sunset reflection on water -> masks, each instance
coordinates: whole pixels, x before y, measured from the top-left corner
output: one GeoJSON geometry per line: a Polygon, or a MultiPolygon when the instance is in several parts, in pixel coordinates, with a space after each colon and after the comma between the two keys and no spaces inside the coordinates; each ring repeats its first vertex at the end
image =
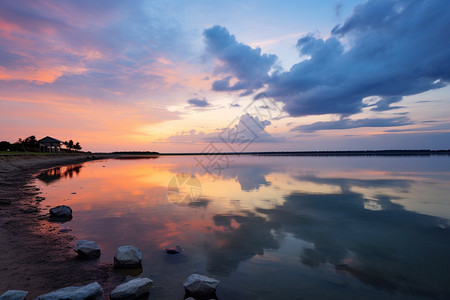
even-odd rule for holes
{"type": "Polygon", "coordinates": [[[111,263],[117,246],[131,244],[140,248],[144,254],[142,276],[153,279],[152,297],[160,299],[183,299],[182,281],[193,272],[212,276],[222,281],[216,295],[221,299],[266,299],[303,297],[310,298],[369,298],[447,297],[450,293],[447,284],[450,280],[447,270],[450,266],[450,214],[448,157],[234,157],[231,166],[217,177],[199,172],[192,157],[182,157],[161,157],[154,159],[95,161],[48,171],[37,176],[35,180],[46,198],[40,206],[70,205],[74,212],[72,221],[59,225],[71,228],[76,238],[97,241],[102,249],[100,262],[111,263]],[[201,192],[189,205],[177,205],[168,197],[168,186],[174,176],[198,178],[201,192]],[[181,256],[168,256],[163,249],[179,245],[185,250],[181,256]]]}

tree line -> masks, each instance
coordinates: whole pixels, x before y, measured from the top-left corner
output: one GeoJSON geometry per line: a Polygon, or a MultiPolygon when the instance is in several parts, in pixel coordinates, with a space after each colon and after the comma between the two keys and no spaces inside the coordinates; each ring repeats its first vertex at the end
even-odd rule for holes
{"type": "Polygon", "coordinates": [[[68,142],[66,141],[62,143],[66,146],[67,149],[72,150],[81,150],[82,148],[79,142],[74,143],[73,140],[69,140],[68,142]]]}
{"type": "MultiPolygon", "coordinates": [[[[23,139],[19,137],[16,142],[12,143],[6,141],[0,141],[0,151],[28,152],[40,152],[40,145],[38,141],[34,135],[29,136],[23,139]]],[[[82,147],[79,142],[75,142],[72,140],[62,142],[62,144],[66,147],[61,149],[61,151],[78,151],[82,149],[82,147]]]]}

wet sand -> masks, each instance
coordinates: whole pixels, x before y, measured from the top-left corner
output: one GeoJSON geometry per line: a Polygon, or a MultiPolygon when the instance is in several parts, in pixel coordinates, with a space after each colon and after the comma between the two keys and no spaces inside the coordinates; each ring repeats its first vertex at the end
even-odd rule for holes
{"type": "Polygon", "coordinates": [[[117,285],[124,281],[126,275],[114,270],[112,264],[99,264],[98,260],[82,260],[77,258],[75,253],[72,249],[75,237],[68,233],[59,232],[59,225],[49,222],[45,216],[48,212],[48,208],[43,205],[37,206],[36,197],[39,196],[39,191],[31,182],[33,175],[44,169],[59,166],[79,163],[90,160],[111,157],[107,155],[72,154],[68,155],[0,155],[0,294],[10,289],[16,289],[29,291],[28,299],[32,299],[41,294],[68,286],[88,284],[95,281],[99,282],[105,292],[105,298],[109,298],[109,293],[117,285]]]}

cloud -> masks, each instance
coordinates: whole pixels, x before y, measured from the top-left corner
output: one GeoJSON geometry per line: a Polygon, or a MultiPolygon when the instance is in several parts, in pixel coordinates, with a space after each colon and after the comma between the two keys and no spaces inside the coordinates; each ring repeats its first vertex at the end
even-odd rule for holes
{"type": "MultiPolygon", "coordinates": [[[[0,88],[2,100],[9,109],[0,118],[1,127],[8,128],[8,135],[16,138],[37,124],[41,135],[64,135],[68,132],[79,139],[88,150],[124,149],[125,145],[131,148],[141,147],[154,137],[150,125],[179,118],[179,113],[167,111],[164,107],[183,100],[179,95],[199,85],[203,87],[199,80],[206,75],[192,66],[193,51],[192,42],[192,32],[177,23],[173,14],[166,13],[165,5],[150,5],[147,0],[127,2],[114,0],[85,1],[59,1],[50,3],[44,0],[0,1],[0,88]],[[117,145],[111,136],[119,137],[124,143],[117,145]]],[[[201,40],[201,33],[196,39],[201,40]]]]}
{"type": "Polygon", "coordinates": [[[222,134],[222,139],[226,139],[226,143],[229,140],[224,137],[228,137],[231,133],[231,135],[237,134],[236,143],[247,140],[252,140],[254,139],[260,142],[273,142],[277,140],[273,138],[270,134],[265,131],[265,128],[271,124],[271,122],[267,120],[260,120],[259,117],[255,117],[249,114],[243,114],[239,119],[236,125],[229,126],[226,130],[226,134],[222,134]]]}
{"type": "Polygon", "coordinates": [[[402,97],[394,96],[390,96],[392,97],[385,97],[378,100],[377,102],[372,105],[368,105],[368,107],[373,106],[371,110],[374,111],[386,111],[396,109],[405,108],[402,106],[391,106],[391,104],[398,102],[402,100],[402,97]]]}
{"type": "Polygon", "coordinates": [[[204,97],[203,99],[193,98],[194,99],[189,99],[187,102],[191,105],[197,107],[206,107],[210,106],[210,104],[204,97]]]}
{"type": "Polygon", "coordinates": [[[219,62],[215,67],[215,72],[220,75],[225,75],[227,76],[213,82],[212,89],[216,91],[233,91],[244,90],[243,94],[248,94],[257,89],[261,88],[269,79],[269,73],[277,60],[276,55],[261,54],[261,48],[254,49],[247,45],[240,43],[236,40],[235,36],[230,34],[226,28],[219,26],[215,26],[205,30],[203,34],[205,39],[207,53],[216,58],[219,62]],[[230,81],[235,78],[237,82],[233,83],[230,81]]]}
{"type": "Polygon", "coordinates": [[[146,90],[157,82],[159,89],[169,82],[174,72],[167,71],[171,66],[170,61],[179,63],[188,62],[191,57],[190,37],[176,21],[171,18],[169,14],[163,14],[143,1],[135,1],[128,3],[121,1],[95,1],[60,2],[50,5],[45,1],[37,0],[24,3],[10,1],[0,3],[0,80],[9,81],[20,81],[23,85],[48,84],[53,91],[59,89],[66,91],[76,85],[75,95],[85,90],[88,95],[92,93],[103,93],[103,99],[113,99],[116,92],[132,96],[146,90]]]}
{"type": "Polygon", "coordinates": [[[204,31],[208,52],[221,61],[216,70],[225,77],[213,83],[213,89],[217,91],[230,91],[245,90],[249,92],[267,85],[266,92],[277,101],[283,102],[285,110],[292,116],[335,114],[347,116],[361,112],[364,107],[363,99],[369,97],[378,97],[382,99],[373,107],[374,111],[392,110],[400,107],[391,105],[405,96],[412,95],[446,86],[450,79],[450,41],[448,37],[450,1],[412,1],[408,0],[388,1],[370,0],[355,7],[351,16],[343,23],[333,28],[331,38],[321,38],[310,34],[298,39],[297,46],[301,60],[287,71],[276,70],[269,75],[275,66],[277,57],[261,53],[260,49],[253,49],[237,41],[225,28],[217,26],[204,31]]]}
{"type": "Polygon", "coordinates": [[[343,118],[337,121],[318,122],[306,125],[302,125],[292,128],[291,131],[299,131],[311,133],[322,130],[336,130],[357,128],[364,127],[386,127],[399,126],[410,125],[414,123],[407,117],[395,117],[393,118],[384,118],[360,119],[354,120],[347,118],[343,118]]]}
{"type": "Polygon", "coordinates": [[[171,142],[182,143],[193,143],[197,142],[204,143],[219,143],[227,145],[231,148],[225,147],[221,150],[228,151],[235,149],[237,151],[239,147],[243,147],[248,146],[253,143],[272,143],[285,142],[287,141],[285,137],[281,137],[273,136],[264,129],[272,123],[266,120],[262,120],[249,114],[245,114],[235,119],[235,120],[225,128],[222,128],[210,133],[198,132],[194,129],[188,131],[184,131],[171,136],[167,139],[171,142]]]}
{"type": "Polygon", "coordinates": [[[338,2],[338,4],[337,2],[334,8],[336,16],[340,17],[343,5],[342,2],[338,2]]]}
{"type": "Polygon", "coordinates": [[[267,92],[277,100],[285,103],[285,109],[292,116],[316,115],[333,113],[346,116],[360,112],[363,106],[362,99],[366,97],[377,96],[382,98],[373,110],[379,111],[396,108],[388,106],[405,96],[445,86],[450,78],[450,52],[445,50],[450,46],[447,32],[450,27],[450,20],[447,13],[450,8],[450,1],[377,1],[373,0],[357,6],[350,17],[341,25],[335,27],[332,31],[333,36],[327,39],[319,38],[309,35],[298,40],[297,46],[301,56],[309,58],[296,64],[287,72],[276,73],[271,78],[267,92]]]}
{"type": "Polygon", "coordinates": [[[383,132],[450,132],[450,123],[448,122],[443,123],[436,121],[424,121],[421,123],[427,124],[431,124],[431,125],[424,127],[413,128],[403,129],[392,129],[386,130],[383,132]]]}

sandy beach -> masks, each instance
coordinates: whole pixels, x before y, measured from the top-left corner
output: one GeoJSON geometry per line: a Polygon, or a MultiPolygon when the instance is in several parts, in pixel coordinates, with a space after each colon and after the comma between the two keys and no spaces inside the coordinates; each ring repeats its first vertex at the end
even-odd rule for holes
{"type": "Polygon", "coordinates": [[[44,169],[57,166],[79,163],[107,157],[105,156],[83,154],[63,155],[0,155],[0,294],[10,289],[16,289],[29,291],[28,298],[33,298],[41,294],[68,286],[88,284],[97,280],[103,288],[107,297],[110,291],[124,280],[126,275],[113,271],[112,264],[99,264],[97,260],[78,260],[72,248],[75,237],[68,233],[59,232],[57,224],[49,222],[45,216],[48,212],[48,207],[43,206],[37,207],[36,197],[40,192],[31,182],[33,175],[44,169]]]}

